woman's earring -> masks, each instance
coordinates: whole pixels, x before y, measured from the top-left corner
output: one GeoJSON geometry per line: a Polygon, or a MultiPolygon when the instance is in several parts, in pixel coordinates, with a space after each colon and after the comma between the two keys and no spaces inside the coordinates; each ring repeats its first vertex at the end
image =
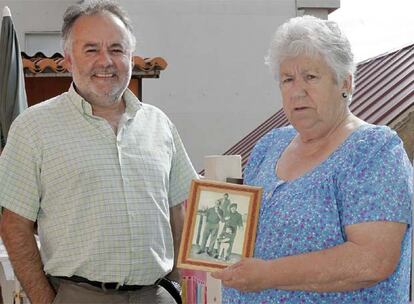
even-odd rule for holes
{"type": "Polygon", "coordinates": [[[348,98],[348,94],[346,92],[342,92],[342,96],[344,99],[348,98]]]}

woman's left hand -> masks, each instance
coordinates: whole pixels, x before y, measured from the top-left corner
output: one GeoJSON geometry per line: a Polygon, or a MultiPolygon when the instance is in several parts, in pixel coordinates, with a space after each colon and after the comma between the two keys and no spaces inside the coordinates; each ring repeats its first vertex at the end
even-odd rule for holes
{"type": "Polygon", "coordinates": [[[270,287],[267,279],[268,275],[269,267],[269,262],[260,259],[250,258],[245,258],[239,262],[226,268],[223,270],[212,273],[212,277],[221,280],[223,284],[227,287],[234,288],[246,292],[259,291],[270,287]]]}

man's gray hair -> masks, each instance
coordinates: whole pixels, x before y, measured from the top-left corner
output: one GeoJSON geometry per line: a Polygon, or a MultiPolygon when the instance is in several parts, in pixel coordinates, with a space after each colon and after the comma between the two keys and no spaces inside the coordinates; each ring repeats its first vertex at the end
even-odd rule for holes
{"type": "MultiPolygon", "coordinates": [[[[354,76],[355,66],[353,56],[351,49],[350,42],[339,28],[336,22],[321,19],[311,16],[293,17],[279,27],[273,37],[268,54],[265,60],[277,80],[279,76],[279,65],[284,59],[301,55],[306,55],[312,57],[320,55],[331,69],[335,77],[335,81],[339,84],[341,81],[345,80],[348,75],[352,75],[352,91],[354,87],[354,76]]],[[[348,92],[350,96],[352,92],[348,92]]]]}
{"type": "Polygon", "coordinates": [[[96,15],[103,12],[108,12],[114,15],[122,21],[129,33],[131,50],[133,51],[135,47],[136,39],[133,33],[133,28],[130,20],[127,14],[121,7],[118,3],[112,0],[84,0],[78,2],[72,6],[68,7],[64,14],[63,19],[63,23],[61,33],[62,37],[62,41],[64,50],[69,50],[71,46],[70,36],[72,28],[75,22],[79,17],[84,16],[89,16],[96,15]]]}

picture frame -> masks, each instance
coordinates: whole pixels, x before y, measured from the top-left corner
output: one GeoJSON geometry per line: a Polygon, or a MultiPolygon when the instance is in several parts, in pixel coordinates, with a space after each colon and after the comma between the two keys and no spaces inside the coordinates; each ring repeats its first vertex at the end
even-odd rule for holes
{"type": "Polygon", "coordinates": [[[203,179],[192,181],[187,206],[182,236],[177,263],[177,268],[200,270],[211,272],[225,268],[237,262],[243,257],[249,257],[253,256],[257,225],[262,193],[262,188],[203,179]]]}

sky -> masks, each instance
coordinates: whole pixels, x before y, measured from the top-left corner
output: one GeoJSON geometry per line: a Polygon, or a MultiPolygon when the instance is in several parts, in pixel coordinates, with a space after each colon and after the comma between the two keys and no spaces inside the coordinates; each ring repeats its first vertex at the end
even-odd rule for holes
{"type": "Polygon", "coordinates": [[[355,57],[355,62],[360,62],[366,59],[400,48],[409,44],[414,43],[414,0],[392,0],[388,1],[370,0],[340,0],[340,8],[329,15],[329,19],[337,22],[350,41],[355,57]]]}

